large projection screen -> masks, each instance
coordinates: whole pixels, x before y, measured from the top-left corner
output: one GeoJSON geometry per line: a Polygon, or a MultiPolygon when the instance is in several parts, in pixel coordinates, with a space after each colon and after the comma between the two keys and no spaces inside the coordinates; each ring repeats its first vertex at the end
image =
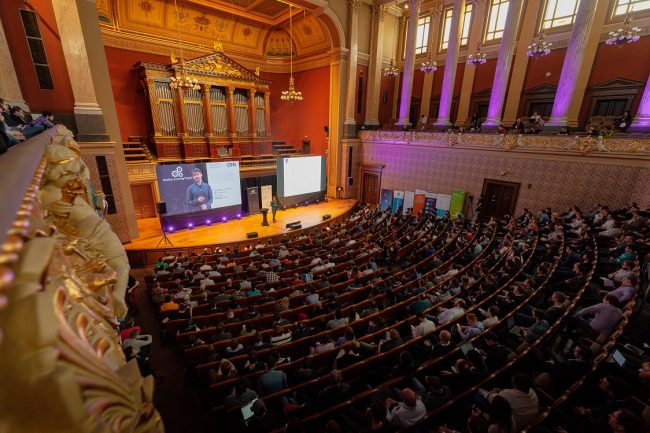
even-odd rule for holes
{"type": "Polygon", "coordinates": [[[180,229],[190,224],[193,226],[207,224],[220,220],[232,218],[241,212],[241,194],[239,164],[237,161],[189,164],[159,165],[157,169],[158,184],[161,200],[166,202],[167,212],[163,217],[176,223],[180,229]]]}
{"type": "Polygon", "coordinates": [[[321,156],[308,156],[304,157],[280,158],[278,166],[278,193],[280,197],[289,197],[318,192],[325,190],[325,169],[324,158],[321,156]]]}

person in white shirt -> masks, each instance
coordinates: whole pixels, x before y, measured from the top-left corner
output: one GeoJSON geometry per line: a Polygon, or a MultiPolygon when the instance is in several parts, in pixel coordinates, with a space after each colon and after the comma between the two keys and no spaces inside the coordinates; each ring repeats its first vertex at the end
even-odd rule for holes
{"type": "Polygon", "coordinates": [[[409,388],[402,389],[402,396],[403,402],[399,403],[389,397],[386,401],[386,420],[390,422],[391,425],[398,428],[405,428],[414,424],[426,416],[426,409],[422,401],[417,396],[414,391],[409,388]]]}
{"type": "Polygon", "coordinates": [[[212,267],[205,262],[204,263],[199,269],[199,270],[203,272],[212,270],[212,267]]]}
{"type": "Polygon", "coordinates": [[[144,334],[140,335],[140,329],[135,329],[130,335],[128,339],[124,340],[122,345],[124,349],[131,347],[134,355],[139,353],[142,348],[151,344],[152,342],[152,336],[148,334],[144,334]]]}
{"type": "Polygon", "coordinates": [[[423,312],[418,312],[417,316],[419,320],[419,325],[411,327],[413,337],[416,338],[434,331],[435,329],[435,324],[425,316],[423,312]]]}
{"type": "Polygon", "coordinates": [[[210,285],[214,285],[215,283],[213,280],[208,277],[206,277],[200,281],[200,288],[205,288],[205,287],[210,285]]]}
{"type": "Polygon", "coordinates": [[[492,326],[499,321],[498,315],[499,311],[499,310],[498,306],[494,305],[492,305],[488,308],[487,312],[487,316],[489,316],[481,322],[483,325],[484,329],[486,329],[492,326]]]}
{"type": "Polygon", "coordinates": [[[208,273],[208,277],[211,278],[217,277],[217,278],[222,276],[222,274],[218,271],[216,267],[214,269],[209,272],[208,273]]]}
{"type": "Polygon", "coordinates": [[[494,396],[498,395],[506,399],[510,404],[512,410],[512,414],[517,430],[517,431],[534,419],[535,419],[539,411],[539,405],[538,398],[535,392],[531,387],[532,383],[531,379],[525,373],[517,372],[512,378],[513,389],[493,389],[488,396],[488,400],[491,402],[494,396]]]}
{"type": "Polygon", "coordinates": [[[454,306],[448,309],[446,308],[442,308],[438,315],[438,323],[441,324],[448,323],[456,318],[461,317],[464,313],[465,302],[463,299],[459,299],[454,302],[454,306]]]}

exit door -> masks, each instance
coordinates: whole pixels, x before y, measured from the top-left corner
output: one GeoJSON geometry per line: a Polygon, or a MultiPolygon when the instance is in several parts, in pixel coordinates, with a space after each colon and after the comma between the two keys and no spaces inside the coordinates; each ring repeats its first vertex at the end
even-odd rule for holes
{"type": "Polygon", "coordinates": [[[487,217],[501,218],[506,214],[513,215],[516,207],[520,183],[506,182],[495,180],[485,179],[484,182],[482,195],[483,195],[481,210],[481,215],[487,217]]]}

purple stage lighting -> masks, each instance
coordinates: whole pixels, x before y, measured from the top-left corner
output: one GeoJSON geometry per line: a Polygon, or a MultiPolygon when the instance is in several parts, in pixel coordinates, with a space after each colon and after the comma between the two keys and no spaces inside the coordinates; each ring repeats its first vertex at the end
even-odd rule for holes
{"type": "Polygon", "coordinates": [[[168,232],[172,232],[174,231],[174,227],[173,226],[169,226],[168,228],[168,232]]]}
{"type": "Polygon", "coordinates": [[[211,224],[211,220],[207,219],[209,220],[206,220],[206,224],[208,225],[211,224]]]}
{"type": "Polygon", "coordinates": [[[224,215],[221,219],[222,222],[226,222],[227,221],[227,217],[225,216],[224,215]]]}
{"type": "Polygon", "coordinates": [[[236,216],[238,219],[242,218],[242,214],[241,213],[237,213],[236,216]]]}
{"type": "Polygon", "coordinates": [[[188,228],[191,228],[189,229],[193,228],[193,223],[188,223],[188,228]]]}

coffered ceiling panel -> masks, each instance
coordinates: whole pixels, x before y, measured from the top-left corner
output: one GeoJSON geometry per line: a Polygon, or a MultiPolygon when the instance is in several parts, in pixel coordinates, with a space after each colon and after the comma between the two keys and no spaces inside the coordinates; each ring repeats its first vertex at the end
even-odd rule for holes
{"type": "Polygon", "coordinates": [[[293,8],[293,44],[289,35],[289,5],[275,0],[177,0],[179,12],[178,18],[173,0],[97,0],[97,10],[100,22],[106,29],[110,28],[113,34],[122,34],[127,38],[136,39],[139,35],[150,38],[155,38],[168,45],[171,50],[177,51],[178,26],[180,25],[181,40],[185,43],[208,47],[212,47],[216,41],[220,41],[225,51],[234,54],[259,56],[284,57],[289,56],[293,48],[294,54],[300,56],[330,49],[331,43],[328,31],[324,24],[306,9],[293,8]]]}

